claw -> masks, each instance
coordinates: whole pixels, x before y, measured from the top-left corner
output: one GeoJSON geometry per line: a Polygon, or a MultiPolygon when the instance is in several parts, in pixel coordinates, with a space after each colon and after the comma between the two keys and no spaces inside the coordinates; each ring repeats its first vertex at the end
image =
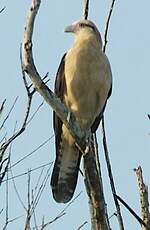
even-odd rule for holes
{"type": "Polygon", "coordinates": [[[86,145],[84,153],[84,157],[90,150],[90,148],[92,140],[91,136],[91,132],[89,133],[88,133],[86,141],[86,145]]]}
{"type": "Polygon", "coordinates": [[[71,113],[69,110],[67,117],[67,121],[69,122],[70,121],[71,113]]]}

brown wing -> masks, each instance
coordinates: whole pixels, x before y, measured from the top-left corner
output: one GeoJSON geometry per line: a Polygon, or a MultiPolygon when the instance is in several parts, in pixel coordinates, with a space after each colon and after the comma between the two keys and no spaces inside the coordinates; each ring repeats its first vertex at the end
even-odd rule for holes
{"type": "MultiPolygon", "coordinates": [[[[64,138],[64,136],[62,132],[62,127],[63,123],[54,111],[53,122],[55,135],[55,139],[56,157],[52,174],[51,181],[52,192],[54,199],[58,202],[65,203],[69,201],[72,197],[74,193],[77,182],[78,175],[81,156],[73,141],[72,145],[69,144],[69,138],[68,140],[64,138]]],[[[64,93],[66,90],[65,75],[64,71],[65,61],[65,54],[62,59],[56,76],[55,85],[55,93],[63,102],[64,93]]]]}
{"type": "MultiPolygon", "coordinates": [[[[52,175],[51,180],[51,186],[54,187],[57,182],[59,174],[59,171],[57,167],[57,162],[59,154],[60,146],[61,142],[62,126],[63,123],[62,122],[55,112],[53,112],[53,126],[55,134],[55,142],[56,154],[56,158],[52,175]]],[[[61,60],[56,76],[55,82],[55,86],[54,90],[55,94],[59,97],[61,101],[63,101],[63,97],[65,85],[64,67],[65,63],[65,58],[66,54],[65,53],[61,60]]]]}
{"type": "MultiPolygon", "coordinates": [[[[57,97],[59,97],[61,101],[63,101],[63,97],[65,88],[65,78],[64,71],[65,59],[66,53],[65,53],[61,60],[56,76],[55,83],[55,87],[54,91],[57,97]]],[[[62,127],[62,122],[56,114],[57,113],[53,112],[53,125],[55,134],[56,150],[56,155],[58,155],[58,151],[60,148],[62,127]]]]}

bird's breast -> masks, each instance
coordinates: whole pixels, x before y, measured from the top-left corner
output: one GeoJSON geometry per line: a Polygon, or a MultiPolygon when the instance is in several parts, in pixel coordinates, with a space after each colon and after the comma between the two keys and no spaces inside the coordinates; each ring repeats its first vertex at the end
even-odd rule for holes
{"type": "Polygon", "coordinates": [[[101,51],[99,46],[91,42],[92,43],[77,44],[67,53],[65,61],[65,68],[66,88],[65,99],[64,97],[65,102],[71,109],[75,114],[78,117],[86,119],[95,119],[95,118],[103,107],[107,97],[109,85],[107,69],[105,65],[105,61],[103,59],[103,54],[101,51]]]}

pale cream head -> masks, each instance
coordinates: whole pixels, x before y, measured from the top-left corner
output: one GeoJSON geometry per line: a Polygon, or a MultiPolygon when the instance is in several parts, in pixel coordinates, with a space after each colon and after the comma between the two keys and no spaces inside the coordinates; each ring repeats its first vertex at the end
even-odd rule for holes
{"type": "Polygon", "coordinates": [[[86,29],[86,30],[88,29],[95,33],[100,43],[102,44],[102,41],[100,33],[97,28],[95,24],[92,21],[88,20],[80,19],[82,20],[76,21],[72,24],[66,27],[64,31],[64,32],[68,32],[75,33],[76,35],[82,30],[86,29]]]}

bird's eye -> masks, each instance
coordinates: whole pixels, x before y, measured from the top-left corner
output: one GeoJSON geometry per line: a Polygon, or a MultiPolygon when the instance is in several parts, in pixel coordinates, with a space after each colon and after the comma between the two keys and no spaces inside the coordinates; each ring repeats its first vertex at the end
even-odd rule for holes
{"type": "Polygon", "coordinates": [[[80,23],[80,27],[83,27],[81,28],[85,27],[85,24],[84,23],[80,23]]]}

